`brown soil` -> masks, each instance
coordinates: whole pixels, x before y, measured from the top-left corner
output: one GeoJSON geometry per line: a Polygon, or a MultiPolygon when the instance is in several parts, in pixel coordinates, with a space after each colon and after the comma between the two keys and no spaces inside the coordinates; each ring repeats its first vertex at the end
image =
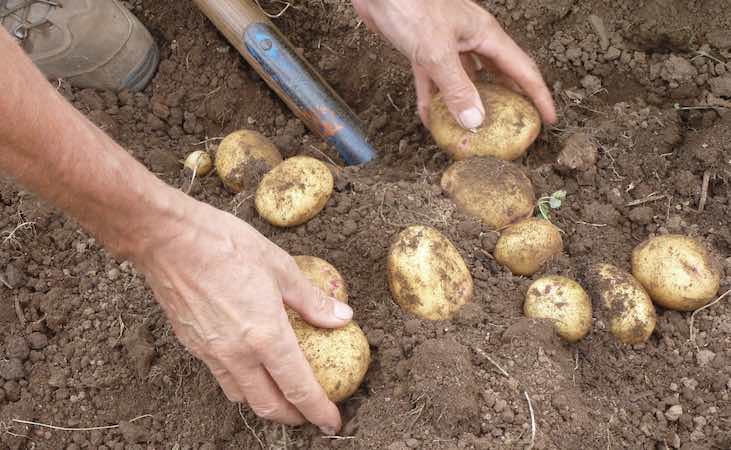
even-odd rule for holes
{"type": "MultiPolygon", "coordinates": [[[[458,212],[439,187],[439,178],[449,162],[418,121],[408,62],[360,25],[348,1],[299,0],[276,22],[362,117],[380,151],[379,160],[365,167],[336,169],[336,192],[321,214],[301,227],[283,230],[267,225],[255,212],[249,192],[232,196],[214,175],[197,180],[189,194],[244,218],[292,254],[311,254],[328,260],[345,275],[353,307],[370,343],[374,359],[361,389],[341,406],[347,439],[322,439],[313,427],[289,428],[265,423],[227,400],[207,370],[181,347],[141,277],[128,262],[114,260],[74,223],[8,182],[0,182],[0,343],[0,425],[0,448],[191,449],[244,448],[263,448],[438,449],[528,448],[532,433],[528,398],[535,416],[535,449],[729,449],[731,440],[731,302],[724,301],[696,315],[697,345],[689,342],[689,314],[658,310],[657,330],[645,345],[620,346],[597,317],[591,334],[575,346],[560,341],[548,324],[522,318],[522,299],[531,280],[511,275],[492,260],[496,235],[458,212]],[[402,312],[390,299],[385,268],[388,244],[394,235],[410,224],[432,225],[449,237],[463,255],[475,280],[475,298],[451,322],[435,323],[418,320],[402,312]],[[70,427],[121,425],[109,430],[59,431],[16,423],[17,418],[70,427]]],[[[731,187],[731,41],[731,9],[711,0],[590,0],[483,1],[538,61],[554,91],[561,114],[560,124],[545,131],[522,161],[540,196],[564,188],[569,196],[551,218],[565,233],[566,252],[545,270],[585,282],[584,273],[591,263],[607,262],[627,270],[631,249],[651,234],[669,232],[693,235],[707,244],[723,264],[722,292],[731,287],[731,187]],[[598,157],[577,155],[579,169],[555,165],[564,142],[577,131],[598,148],[598,157]]],[[[197,10],[173,0],[138,0],[127,2],[149,27],[161,47],[162,63],[152,85],[140,94],[82,91],[60,86],[65,96],[163,179],[176,186],[187,187],[180,160],[193,149],[215,150],[217,138],[242,127],[254,128],[274,140],[285,156],[338,157],[304,128],[197,10]]],[[[261,1],[275,11],[280,2],[261,1]]]]}

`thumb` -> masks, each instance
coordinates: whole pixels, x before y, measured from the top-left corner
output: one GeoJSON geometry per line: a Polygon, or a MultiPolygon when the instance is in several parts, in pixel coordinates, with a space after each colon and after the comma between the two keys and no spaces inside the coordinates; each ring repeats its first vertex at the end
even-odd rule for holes
{"type": "Polygon", "coordinates": [[[441,97],[456,120],[463,128],[470,129],[477,128],[482,125],[485,117],[485,111],[478,92],[462,64],[459,54],[455,51],[450,53],[446,56],[434,59],[426,64],[421,65],[439,89],[441,97]]]}
{"type": "Polygon", "coordinates": [[[320,289],[315,286],[299,269],[294,261],[286,274],[282,275],[284,279],[280,286],[284,303],[300,314],[303,319],[312,325],[325,328],[338,328],[346,325],[353,317],[353,310],[346,304],[328,296],[320,289]]]}

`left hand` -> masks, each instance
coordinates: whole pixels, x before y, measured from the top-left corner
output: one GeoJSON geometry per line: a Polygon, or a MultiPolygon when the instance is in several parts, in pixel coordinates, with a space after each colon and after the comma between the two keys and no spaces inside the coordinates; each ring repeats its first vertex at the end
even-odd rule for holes
{"type": "Polygon", "coordinates": [[[411,61],[415,81],[419,114],[425,125],[429,125],[429,106],[436,87],[442,94],[447,105],[457,121],[465,128],[478,128],[485,119],[484,107],[469,73],[474,71],[473,55],[477,57],[484,68],[493,68],[512,81],[531,98],[540,112],[545,122],[552,123],[556,121],[555,107],[550,93],[535,63],[502,28],[493,16],[471,0],[352,0],[357,12],[371,29],[382,34],[403,54],[411,61]]]}

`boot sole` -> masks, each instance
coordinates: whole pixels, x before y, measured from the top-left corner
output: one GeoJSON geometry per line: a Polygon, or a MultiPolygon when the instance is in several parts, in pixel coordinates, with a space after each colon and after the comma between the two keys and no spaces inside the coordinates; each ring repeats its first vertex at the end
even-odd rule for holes
{"type": "Polygon", "coordinates": [[[159,60],[159,50],[155,42],[153,43],[140,64],[132,71],[124,82],[122,88],[134,92],[140,91],[145,88],[155,74],[159,60]]]}

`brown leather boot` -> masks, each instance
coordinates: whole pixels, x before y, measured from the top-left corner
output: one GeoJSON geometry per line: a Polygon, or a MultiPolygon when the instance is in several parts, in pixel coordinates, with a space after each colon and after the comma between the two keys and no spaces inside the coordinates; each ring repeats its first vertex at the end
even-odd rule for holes
{"type": "Polygon", "coordinates": [[[0,0],[0,23],[19,43],[43,73],[50,79],[64,79],[74,86],[120,91],[126,89],[133,91],[142,90],[154,75],[159,58],[158,49],[149,32],[129,11],[116,0],[0,0]]]}

